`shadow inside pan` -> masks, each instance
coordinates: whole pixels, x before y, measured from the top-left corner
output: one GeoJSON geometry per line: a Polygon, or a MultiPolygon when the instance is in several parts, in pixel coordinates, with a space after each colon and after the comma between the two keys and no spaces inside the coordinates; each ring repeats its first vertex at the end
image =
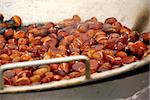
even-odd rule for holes
{"type": "Polygon", "coordinates": [[[150,11],[149,7],[144,7],[146,8],[142,10],[138,15],[135,22],[133,28],[131,29],[138,32],[142,32],[144,30],[145,26],[147,26],[150,20],[150,11]]]}

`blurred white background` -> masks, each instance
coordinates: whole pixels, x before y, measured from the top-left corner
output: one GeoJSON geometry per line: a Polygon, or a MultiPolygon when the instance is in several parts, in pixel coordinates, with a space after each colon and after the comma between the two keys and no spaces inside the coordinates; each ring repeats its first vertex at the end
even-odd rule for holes
{"type": "MultiPolygon", "coordinates": [[[[150,0],[0,0],[0,12],[4,14],[5,18],[8,19],[12,16],[15,15],[19,15],[23,19],[23,23],[25,24],[29,23],[38,22],[52,21],[57,22],[63,19],[72,17],[75,14],[77,14],[82,17],[80,18],[87,19],[93,17],[91,16],[96,16],[100,21],[104,21],[107,17],[113,16],[117,18],[120,21],[131,28],[132,28],[138,16],[140,16],[143,11],[149,7],[150,7],[150,3],[149,5],[150,0]]],[[[148,27],[147,25],[147,29],[149,29],[148,27]]],[[[150,22],[149,25],[150,27],[150,22]]]]}

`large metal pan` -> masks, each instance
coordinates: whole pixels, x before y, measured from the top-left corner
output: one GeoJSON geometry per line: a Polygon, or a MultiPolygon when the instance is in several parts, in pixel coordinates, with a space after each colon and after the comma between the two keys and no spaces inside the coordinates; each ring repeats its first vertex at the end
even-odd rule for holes
{"type": "MultiPolygon", "coordinates": [[[[91,17],[94,16],[98,17],[99,20],[103,20],[108,17],[112,16],[116,17],[120,21],[131,28],[132,28],[139,31],[143,31],[149,30],[149,23],[150,25],[149,18],[149,4],[148,0],[115,0],[81,0],[83,1],[77,0],[57,0],[53,1],[43,0],[34,1],[30,0],[22,0],[18,2],[16,1],[6,0],[0,2],[0,8],[4,14],[8,18],[13,15],[17,14],[17,15],[21,16],[22,19],[24,19],[24,23],[27,24],[35,22],[43,22],[52,20],[53,21],[58,21],[58,20],[70,17],[74,14],[79,14],[82,18],[86,19],[91,17]],[[145,27],[141,26],[144,25],[145,27]]],[[[89,73],[89,59],[85,56],[80,55],[82,56],[75,56],[63,58],[58,58],[46,60],[42,60],[16,63],[3,65],[0,68],[0,93],[21,92],[29,91],[34,90],[34,91],[39,90],[49,89],[56,88],[64,87],[74,85],[80,84],[96,80],[98,80],[117,75],[143,66],[150,62],[150,58],[145,59],[137,62],[125,65],[122,67],[107,71],[99,73],[95,73],[91,75],[89,73]],[[45,64],[67,62],[72,61],[75,60],[85,60],[86,66],[86,77],[84,76],[77,78],[66,80],[56,81],[39,85],[27,86],[4,86],[3,84],[2,73],[4,70],[13,68],[20,67],[45,64]]]]}

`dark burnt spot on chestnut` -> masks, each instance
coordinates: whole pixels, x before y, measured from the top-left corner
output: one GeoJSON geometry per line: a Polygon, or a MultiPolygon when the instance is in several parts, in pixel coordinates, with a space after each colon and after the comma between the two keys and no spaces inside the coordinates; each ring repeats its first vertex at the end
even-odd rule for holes
{"type": "Polygon", "coordinates": [[[7,27],[14,27],[15,21],[13,20],[7,20],[3,22],[6,23],[7,27]]]}
{"type": "Polygon", "coordinates": [[[0,34],[4,34],[5,30],[6,30],[8,29],[4,27],[0,27],[0,34]]]}

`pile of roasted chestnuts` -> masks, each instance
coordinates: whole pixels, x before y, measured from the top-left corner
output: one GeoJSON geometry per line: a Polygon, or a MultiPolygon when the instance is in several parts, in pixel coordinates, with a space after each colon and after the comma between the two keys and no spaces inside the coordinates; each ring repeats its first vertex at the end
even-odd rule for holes
{"type": "MultiPolygon", "coordinates": [[[[90,67],[91,73],[98,73],[104,71],[109,70],[123,66],[124,64],[128,64],[142,59],[146,57],[150,57],[150,32],[141,33],[134,31],[127,27],[121,24],[116,18],[112,17],[108,18],[103,22],[98,21],[96,17],[83,21],[81,19],[78,15],[74,15],[72,18],[63,20],[63,21],[56,23],[51,22],[43,23],[37,23],[26,25],[22,25],[22,19],[18,16],[14,16],[10,19],[4,21],[4,18],[2,14],[0,14],[0,65],[11,63],[26,61],[34,60],[47,59],[61,57],[77,55],[85,55],[90,58],[90,62],[91,66],[90,67]]],[[[22,68],[17,68],[4,71],[3,73],[4,85],[11,85],[16,86],[25,85],[40,84],[55,81],[74,78],[79,77],[85,74],[85,63],[82,61],[75,61],[73,62],[57,64],[43,65],[37,67],[33,66],[29,66],[22,68]]]]}

